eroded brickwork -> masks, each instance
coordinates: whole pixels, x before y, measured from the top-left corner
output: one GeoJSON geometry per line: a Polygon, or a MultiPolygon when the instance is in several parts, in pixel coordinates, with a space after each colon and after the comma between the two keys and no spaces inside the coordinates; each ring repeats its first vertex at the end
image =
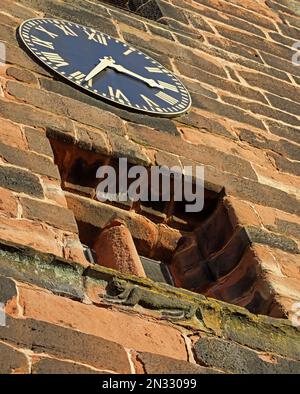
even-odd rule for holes
{"type": "Polygon", "coordinates": [[[223,372],[299,372],[299,330],[288,321],[252,315],[245,309],[277,318],[292,318],[292,305],[300,300],[299,218],[300,130],[300,67],[292,64],[292,45],[300,39],[300,11],[298,3],[292,0],[202,0],[96,1],[0,0],[0,41],[6,44],[6,64],[0,67],[0,231],[1,244],[0,277],[1,302],[5,302],[9,326],[0,328],[0,372],[22,373],[81,372],[94,373],[103,371],[132,373],[183,372],[200,373],[223,372]],[[192,93],[193,105],[189,114],[170,120],[138,114],[119,109],[87,95],[54,77],[27,54],[17,38],[16,31],[20,23],[29,18],[43,16],[62,18],[93,27],[140,48],[178,75],[192,93]],[[95,179],[85,179],[85,184],[72,177],[72,166],[80,156],[81,170],[104,161],[126,156],[131,164],[152,165],[205,165],[206,211],[195,224],[175,212],[169,216],[162,208],[141,206],[121,207],[97,202],[93,194],[95,179]],[[163,286],[88,264],[83,251],[84,236],[95,239],[115,215],[125,221],[140,254],[165,260],[168,264],[176,285],[199,293],[163,286]],[[230,303],[208,300],[201,294],[230,303]]]}

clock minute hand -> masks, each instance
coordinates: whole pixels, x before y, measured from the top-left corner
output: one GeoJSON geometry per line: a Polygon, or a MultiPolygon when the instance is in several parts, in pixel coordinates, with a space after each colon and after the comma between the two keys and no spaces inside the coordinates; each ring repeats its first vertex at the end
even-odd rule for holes
{"type": "Polygon", "coordinates": [[[127,69],[121,65],[118,65],[113,63],[108,66],[118,71],[133,77],[142,81],[149,85],[150,87],[163,89],[164,88],[155,81],[156,80],[145,78],[143,77],[138,74],[135,73],[130,70],[127,69]]]}
{"type": "Polygon", "coordinates": [[[84,79],[86,82],[90,80],[109,66],[113,63],[113,60],[110,58],[105,58],[103,59],[99,59],[100,61],[89,73],[84,79]]]}

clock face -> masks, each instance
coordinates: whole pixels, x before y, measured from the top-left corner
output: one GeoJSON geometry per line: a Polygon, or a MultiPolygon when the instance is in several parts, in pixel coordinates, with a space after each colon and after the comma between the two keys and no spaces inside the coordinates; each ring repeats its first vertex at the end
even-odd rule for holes
{"type": "Polygon", "coordinates": [[[169,71],[156,61],[139,50],[92,28],[59,19],[40,18],[24,21],[19,29],[19,35],[29,50],[42,62],[61,76],[80,87],[104,99],[119,105],[139,111],[166,116],[172,116],[185,113],[191,107],[191,99],[189,93],[182,83],[169,71]]]}

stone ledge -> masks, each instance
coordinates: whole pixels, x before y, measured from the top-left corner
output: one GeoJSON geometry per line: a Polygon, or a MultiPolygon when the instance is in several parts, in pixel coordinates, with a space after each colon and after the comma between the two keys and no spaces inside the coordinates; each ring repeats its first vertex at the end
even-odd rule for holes
{"type": "MultiPolygon", "coordinates": [[[[136,277],[122,274],[113,270],[103,267],[90,265],[85,269],[81,265],[62,259],[57,258],[52,255],[40,253],[28,247],[0,241],[0,274],[21,281],[39,285],[48,289],[57,294],[79,300],[84,299],[84,284],[88,279],[92,279],[95,286],[107,290],[109,284],[118,283],[130,289],[139,289],[137,295],[142,294],[131,302],[115,303],[108,300],[120,296],[116,290],[116,286],[106,294],[106,305],[112,305],[118,308],[124,308],[129,312],[134,312],[137,305],[141,314],[154,309],[159,312],[174,310],[172,304],[176,303],[176,311],[185,312],[181,318],[171,314],[162,315],[162,319],[171,320],[174,324],[200,332],[204,332],[230,340],[257,350],[273,352],[296,360],[300,360],[300,330],[292,326],[290,322],[286,320],[251,314],[246,309],[208,298],[183,289],[175,288],[171,286],[155,283],[148,279],[140,279],[136,277]]],[[[104,302],[103,298],[99,301],[104,302]]]]}

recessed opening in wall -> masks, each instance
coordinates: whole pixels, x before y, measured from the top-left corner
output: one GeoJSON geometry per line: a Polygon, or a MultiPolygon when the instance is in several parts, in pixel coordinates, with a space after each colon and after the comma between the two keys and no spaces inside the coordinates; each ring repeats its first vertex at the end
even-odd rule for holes
{"type": "MultiPolygon", "coordinates": [[[[206,189],[204,194],[205,198],[204,209],[198,213],[189,213],[185,212],[185,207],[188,202],[183,199],[183,201],[174,201],[173,194],[174,188],[172,178],[170,182],[170,201],[165,201],[159,196],[158,201],[151,201],[151,194],[153,191],[151,188],[151,181],[150,168],[146,168],[149,175],[148,200],[144,201],[133,202],[129,200],[127,201],[106,201],[105,203],[97,201],[96,190],[97,186],[101,180],[96,175],[97,171],[100,166],[107,165],[113,167],[116,173],[116,193],[120,192],[118,183],[119,175],[119,159],[102,155],[94,152],[82,150],[78,146],[60,141],[56,139],[49,138],[53,149],[56,164],[58,165],[61,176],[63,190],[73,195],[82,196],[99,203],[99,207],[104,206],[113,206],[125,211],[133,212],[138,216],[144,217],[155,224],[161,224],[168,228],[176,230],[182,233],[192,231],[200,225],[213,211],[217,206],[220,198],[220,194],[206,189]]],[[[129,188],[134,179],[127,178],[127,183],[129,188]]],[[[134,164],[128,162],[128,171],[134,164]]],[[[91,230],[89,238],[93,238],[91,230]]],[[[89,243],[86,238],[83,243],[89,243]]],[[[94,232],[98,232],[95,228],[94,232]]]]}
{"type": "Polygon", "coordinates": [[[158,1],[154,0],[102,0],[103,3],[106,3],[119,8],[146,18],[151,20],[158,21],[165,16],[162,9],[161,5],[158,1]]]}
{"type": "MultiPolygon", "coordinates": [[[[151,201],[151,183],[150,168],[145,169],[149,172],[149,196],[148,201],[110,201],[102,202],[97,200],[96,189],[100,180],[96,177],[97,170],[100,166],[109,165],[115,169],[117,181],[119,177],[119,163],[118,159],[83,150],[76,145],[63,142],[54,139],[50,139],[54,154],[56,164],[58,165],[62,181],[62,187],[66,192],[67,200],[76,207],[74,213],[78,224],[81,241],[86,245],[92,248],[94,241],[109,219],[110,215],[117,214],[129,222],[133,229],[133,236],[138,252],[144,257],[162,261],[167,264],[171,261],[176,245],[175,240],[194,230],[216,209],[220,197],[218,193],[206,190],[204,208],[200,213],[185,213],[185,207],[186,201],[179,202],[174,200],[172,192],[173,188],[171,179],[171,196],[170,201],[151,201]],[[146,231],[147,224],[155,232],[164,233],[166,240],[158,245],[152,245],[150,241],[139,235],[139,231],[146,231]],[[92,206],[83,208],[84,203],[87,207],[91,201],[100,218],[90,217],[88,213],[92,210],[92,206]]],[[[127,179],[128,187],[134,179],[127,179]]],[[[128,162],[128,171],[134,165],[128,162]]],[[[119,191],[119,186],[117,182],[116,187],[117,194],[119,191]]]]}
{"type": "MultiPolygon", "coordinates": [[[[147,276],[154,280],[167,283],[245,307],[255,313],[270,314],[274,303],[272,296],[260,276],[255,255],[251,249],[247,231],[233,218],[227,205],[224,190],[208,185],[204,192],[204,209],[198,213],[189,213],[185,211],[185,201],[175,202],[171,192],[170,201],[122,201],[114,202],[97,200],[96,191],[99,180],[95,175],[100,165],[110,165],[118,171],[120,159],[81,149],[80,144],[70,143],[51,137],[50,139],[56,163],[58,165],[68,206],[73,212],[78,225],[80,241],[86,246],[86,255],[90,261],[101,263],[93,251],[96,242],[113,219],[117,218],[124,222],[132,237],[136,249],[147,276]]],[[[128,169],[132,165],[128,163],[128,169]]],[[[150,168],[146,168],[149,174],[150,168]]]]}

